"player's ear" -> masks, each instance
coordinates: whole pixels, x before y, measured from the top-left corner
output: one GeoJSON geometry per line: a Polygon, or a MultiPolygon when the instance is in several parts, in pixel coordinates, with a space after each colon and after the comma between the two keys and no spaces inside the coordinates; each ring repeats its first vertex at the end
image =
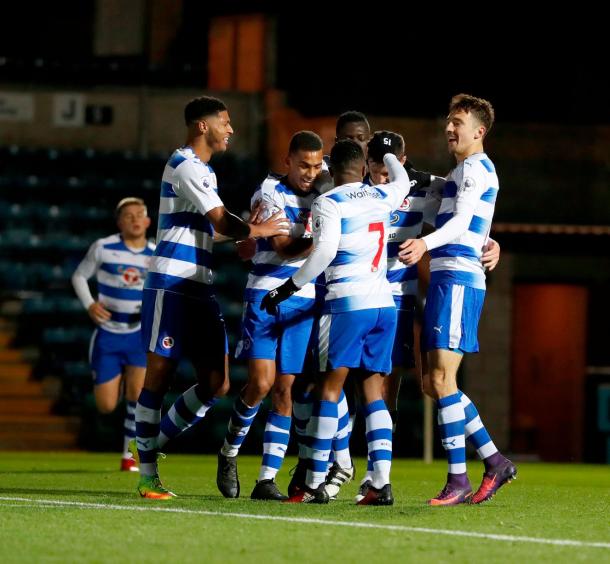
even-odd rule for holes
{"type": "Polygon", "coordinates": [[[407,156],[405,153],[399,160],[400,164],[404,166],[407,160],[407,156]]]}
{"type": "Polygon", "coordinates": [[[151,223],[151,218],[147,216],[144,221],[145,226],[145,230],[146,228],[147,230],[151,223]]]}
{"type": "Polygon", "coordinates": [[[486,128],[482,125],[480,126],[479,126],[475,132],[475,136],[473,137],[476,139],[482,139],[484,136],[486,132],[486,128]]]}
{"type": "Polygon", "coordinates": [[[361,168],[361,176],[363,179],[366,174],[366,165],[363,164],[361,168]]]}

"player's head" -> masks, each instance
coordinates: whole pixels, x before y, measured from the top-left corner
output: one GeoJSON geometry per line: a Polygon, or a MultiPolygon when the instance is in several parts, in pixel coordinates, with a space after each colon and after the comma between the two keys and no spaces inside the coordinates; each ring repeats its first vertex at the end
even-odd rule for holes
{"type": "Polygon", "coordinates": [[[465,157],[482,150],[483,141],[486,135],[490,130],[494,122],[494,109],[489,101],[466,94],[458,94],[451,99],[447,118],[446,131],[449,152],[459,157],[465,157]]]}
{"type": "Polygon", "coordinates": [[[118,227],[124,238],[136,238],[145,236],[147,228],[150,226],[151,221],[147,214],[147,207],[143,199],[135,197],[125,197],[117,205],[115,209],[115,215],[118,227]]]}
{"type": "Polygon", "coordinates": [[[384,184],[389,182],[389,172],[383,161],[384,154],[393,153],[403,165],[406,160],[404,137],[397,133],[385,130],[381,130],[374,133],[367,145],[367,164],[372,185],[384,184]]]}
{"type": "Polygon", "coordinates": [[[309,192],[313,188],[315,180],[322,170],[323,158],[323,143],[321,138],[315,133],[311,131],[299,131],[292,136],[286,161],[288,168],[287,178],[291,187],[305,192],[309,192]]]}
{"type": "Polygon", "coordinates": [[[336,185],[357,180],[363,178],[366,168],[364,152],[358,142],[348,139],[338,141],[333,147],[330,156],[330,171],[334,179],[336,185]]]}
{"type": "Polygon", "coordinates": [[[360,144],[362,149],[366,154],[366,145],[371,135],[370,126],[366,117],[363,113],[356,111],[348,111],[341,114],[337,120],[336,125],[336,133],[335,142],[346,139],[350,139],[360,144]]]}
{"type": "Polygon", "coordinates": [[[188,129],[190,137],[197,137],[202,136],[206,143],[213,153],[218,152],[225,151],[228,145],[229,139],[233,132],[230,122],[230,118],[225,104],[220,100],[216,98],[208,96],[202,96],[192,100],[185,106],[184,113],[185,123],[188,129]]]}

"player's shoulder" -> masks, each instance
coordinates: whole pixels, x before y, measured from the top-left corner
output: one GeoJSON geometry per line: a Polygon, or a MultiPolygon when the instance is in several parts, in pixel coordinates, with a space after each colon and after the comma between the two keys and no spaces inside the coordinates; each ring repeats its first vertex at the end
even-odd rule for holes
{"type": "Polygon", "coordinates": [[[96,240],[93,245],[101,248],[105,247],[109,245],[113,245],[120,244],[122,241],[121,237],[119,233],[113,234],[96,240]]]}
{"type": "Polygon", "coordinates": [[[169,166],[174,169],[174,173],[179,177],[194,177],[198,178],[205,177],[209,177],[214,174],[213,170],[208,163],[201,161],[197,155],[190,148],[184,147],[176,150],[168,162],[169,166]]]}
{"type": "Polygon", "coordinates": [[[156,248],[156,243],[153,239],[149,239],[147,242],[146,247],[147,250],[151,252],[154,252],[156,248]]]}
{"type": "Polygon", "coordinates": [[[283,176],[279,174],[273,172],[269,172],[265,179],[261,182],[257,191],[259,191],[263,194],[267,194],[272,193],[281,188],[285,186],[282,184],[283,176]]]}
{"type": "Polygon", "coordinates": [[[465,175],[467,172],[478,173],[495,173],[496,171],[495,166],[492,161],[486,153],[477,153],[470,156],[465,159],[463,164],[465,175]]]}

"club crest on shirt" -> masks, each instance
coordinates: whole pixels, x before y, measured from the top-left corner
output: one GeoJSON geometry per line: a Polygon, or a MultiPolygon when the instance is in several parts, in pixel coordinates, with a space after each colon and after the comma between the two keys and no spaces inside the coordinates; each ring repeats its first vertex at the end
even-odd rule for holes
{"type": "Polygon", "coordinates": [[[133,286],[138,284],[142,280],[142,275],[141,271],[137,268],[132,266],[125,267],[119,266],[117,270],[121,275],[123,283],[127,286],[133,286]]]}
{"type": "Polygon", "coordinates": [[[408,211],[408,210],[410,207],[411,203],[408,197],[405,197],[405,198],[401,205],[399,206],[398,210],[401,211],[408,211]]]}

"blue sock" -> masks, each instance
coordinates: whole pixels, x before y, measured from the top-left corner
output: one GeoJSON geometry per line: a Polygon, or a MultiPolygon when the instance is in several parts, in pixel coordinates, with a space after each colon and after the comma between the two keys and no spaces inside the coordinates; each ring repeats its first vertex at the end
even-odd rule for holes
{"type": "Polygon", "coordinates": [[[258,480],[274,479],[283,462],[287,448],[290,436],[291,417],[281,415],[270,410],[267,420],[264,433],[263,446],[263,453],[262,465],[259,474],[258,480]]]}
{"type": "Polygon", "coordinates": [[[332,443],[332,450],[333,458],[341,468],[351,468],[352,464],[349,447],[350,429],[350,416],[346,396],[342,390],[338,404],[338,427],[332,443]]]}
{"type": "Polygon", "coordinates": [[[170,440],[174,438],[185,430],[191,427],[202,419],[210,408],[219,400],[215,397],[205,400],[198,396],[201,392],[198,383],[187,390],[180,396],[161,420],[158,447],[161,448],[170,440]]]}
{"type": "Polygon", "coordinates": [[[233,413],[230,419],[227,432],[223,446],[221,449],[221,454],[228,457],[233,457],[237,455],[241,446],[260,407],[260,403],[253,407],[247,406],[239,396],[235,401],[233,413]]]}
{"type": "Polygon", "coordinates": [[[313,408],[313,397],[311,392],[301,392],[293,395],[293,418],[295,430],[299,451],[299,458],[304,460],[308,458],[308,451],[309,443],[306,432],[308,422],[311,416],[313,408]]]}
{"type": "Polygon", "coordinates": [[[130,457],[129,442],[136,437],[135,411],[136,407],[136,401],[127,401],[126,408],[126,413],[124,421],[124,434],[123,457],[130,457]]]}
{"type": "Polygon", "coordinates": [[[438,422],[441,439],[443,447],[446,451],[448,460],[448,482],[461,487],[465,485],[468,481],[466,470],[465,435],[465,416],[464,409],[458,392],[454,394],[443,398],[438,399],[438,422]]]}
{"type": "Polygon", "coordinates": [[[392,455],[392,421],[384,401],[380,399],[365,405],[363,409],[366,417],[366,434],[368,449],[368,454],[372,468],[372,486],[379,489],[390,482],[390,475],[392,455]]]}
{"type": "Polygon", "coordinates": [[[306,485],[315,490],[319,485],[325,481],[328,465],[328,460],[332,445],[332,440],[337,430],[338,416],[337,418],[338,410],[337,403],[330,401],[323,400],[314,402],[312,415],[307,426],[307,434],[311,441],[311,445],[309,463],[306,478],[306,485]]]}
{"type": "Polygon", "coordinates": [[[163,395],[151,391],[147,389],[143,388],[138,399],[135,411],[136,441],[140,463],[139,464],[141,475],[152,476],[158,474],[157,467],[158,438],[161,416],[161,408],[163,400],[163,395]]]}
{"type": "Polygon", "coordinates": [[[504,457],[499,453],[488,432],[483,424],[478,412],[473,402],[463,392],[458,391],[465,414],[465,437],[476,450],[479,457],[485,465],[486,471],[504,461],[504,457]]]}

